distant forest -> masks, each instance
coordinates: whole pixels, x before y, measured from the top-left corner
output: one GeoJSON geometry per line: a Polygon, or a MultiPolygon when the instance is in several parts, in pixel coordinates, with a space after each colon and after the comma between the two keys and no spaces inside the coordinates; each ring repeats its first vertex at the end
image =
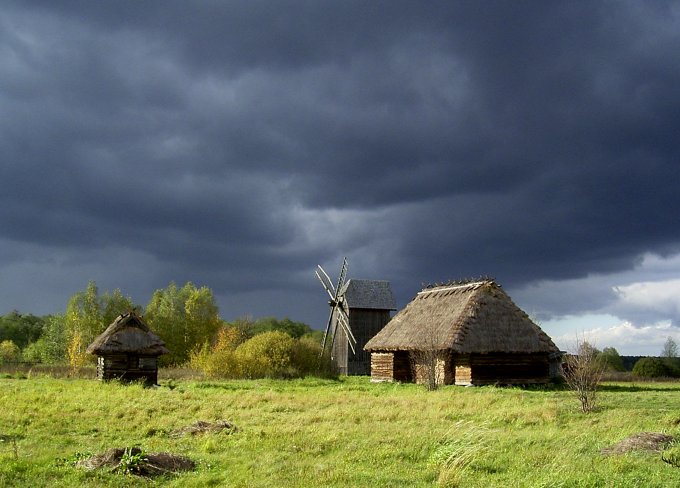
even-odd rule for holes
{"type": "Polygon", "coordinates": [[[320,343],[321,332],[304,323],[285,318],[266,317],[255,320],[249,317],[240,318],[232,322],[222,321],[213,293],[208,287],[197,287],[190,282],[179,288],[174,282],[164,289],[156,290],[148,304],[143,308],[117,289],[112,292],[100,293],[95,282],[90,282],[85,289],[74,294],[69,300],[64,314],[40,316],[14,311],[0,317],[0,363],[19,362],[80,365],[95,361],[84,353],[87,346],[113,322],[118,315],[130,311],[142,314],[147,325],[164,340],[171,353],[161,358],[162,365],[180,365],[188,362],[192,353],[215,342],[221,330],[230,329],[238,331],[239,342],[243,342],[255,336],[268,332],[279,331],[296,340],[306,337],[320,343]]]}
{"type": "MultiPolygon", "coordinates": [[[[130,311],[139,312],[152,331],[162,339],[171,353],[160,357],[160,366],[189,365],[210,375],[226,377],[292,377],[322,370],[324,375],[333,375],[329,357],[323,365],[319,360],[322,333],[306,324],[288,319],[243,317],[231,322],[222,321],[211,288],[196,287],[191,281],[180,287],[171,282],[166,288],[156,290],[146,306],[142,307],[118,290],[101,293],[93,280],[85,289],[74,294],[69,300],[64,314],[37,316],[13,311],[0,317],[0,364],[21,362],[51,364],[67,364],[76,367],[94,363],[95,357],[85,353],[88,345],[121,314],[130,311]]],[[[639,377],[680,377],[680,361],[677,343],[669,337],[658,357],[621,356],[614,347],[605,347],[601,351],[584,341],[580,348],[589,348],[609,372],[630,372],[639,377]]]]}

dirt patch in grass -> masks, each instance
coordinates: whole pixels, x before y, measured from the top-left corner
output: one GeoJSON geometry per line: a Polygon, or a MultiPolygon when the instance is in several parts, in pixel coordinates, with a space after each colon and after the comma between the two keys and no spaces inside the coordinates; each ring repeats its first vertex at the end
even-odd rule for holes
{"type": "Polygon", "coordinates": [[[229,434],[237,432],[240,430],[236,425],[226,420],[221,420],[212,423],[200,420],[188,426],[172,431],[170,435],[174,437],[178,437],[188,435],[196,435],[206,433],[214,433],[225,432],[229,434]]]}
{"type": "Polygon", "coordinates": [[[90,470],[108,468],[113,471],[142,476],[155,476],[193,470],[196,466],[195,462],[186,457],[167,453],[144,453],[140,448],[134,447],[132,448],[113,448],[106,451],[78,461],[75,465],[90,470]]]}
{"type": "Polygon", "coordinates": [[[631,451],[637,450],[657,452],[661,451],[672,442],[675,441],[673,437],[667,434],[650,432],[642,432],[626,438],[613,445],[601,450],[601,453],[607,455],[624,454],[631,451]]]}

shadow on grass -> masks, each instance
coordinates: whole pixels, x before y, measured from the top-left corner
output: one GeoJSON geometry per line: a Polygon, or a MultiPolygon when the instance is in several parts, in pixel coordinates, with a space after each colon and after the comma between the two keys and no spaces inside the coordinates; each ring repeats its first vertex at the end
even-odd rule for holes
{"type": "Polygon", "coordinates": [[[639,392],[650,391],[663,392],[678,391],[680,388],[680,383],[676,381],[671,384],[648,383],[644,385],[637,385],[633,384],[627,385],[619,385],[603,384],[599,386],[598,390],[604,392],[639,392]]]}
{"type": "Polygon", "coordinates": [[[96,368],[93,364],[74,369],[65,364],[55,364],[25,363],[7,363],[0,365],[0,377],[5,378],[10,378],[25,379],[35,377],[68,378],[93,379],[96,377],[96,368]]]}

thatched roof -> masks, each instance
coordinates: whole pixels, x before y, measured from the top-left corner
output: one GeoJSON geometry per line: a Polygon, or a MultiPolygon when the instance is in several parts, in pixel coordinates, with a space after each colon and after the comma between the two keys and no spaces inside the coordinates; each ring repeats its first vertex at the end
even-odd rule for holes
{"type": "Polygon", "coordinates": [[[153,333],[137,314],[132,312],[118,316],[114,322],[99,336],[95,340],[87,349],[87,353],[99,355],[109,353],[132,353],[155,356],[165,354],[170,352],[165,346],[165,344],[158,336],[153,333]]]}
{"type": "Polygon", "coordinates": [[[389,281],[375,280],[362,280],[350,279],[341,290],[341,294],[344,294],[347,303],[350,308],[372,309],[383,310],[396,310],[396,304],[389,281]]]}
{"type": "Polygon", "coordinates": [[[380,332],[367,343],[364,349],[368,351],[384,351],[433,349],[437,350],[450,349],[457,353],[522,353],[559,352],[550,338],[526,315],[494,281],[485,280],[471,283],[440,286],[423,290],[383,328],[380,332]]]}

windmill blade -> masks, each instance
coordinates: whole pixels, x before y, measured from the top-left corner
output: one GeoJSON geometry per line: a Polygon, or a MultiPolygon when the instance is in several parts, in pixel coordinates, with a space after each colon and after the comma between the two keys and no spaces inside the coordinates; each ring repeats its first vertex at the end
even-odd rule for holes
{"type": "MultiPolygon", "coordinates": [[[[337,336],[337,319],[336,317],[333,321],[332,328],[332,332],[330,348],[330,359],[334,361],[334,346],[337,336]]],[[[333,308],[332,315],[334,310],[333,308]]]]}
{"type": "Polygon", "coordinates": [[[335,291],[336,295],[335,298],[337,299],[341,291],[342,287],[344,284],[347,273],[348,264],[347,263],[347,257],[343,258],[343,262],[340,273],[337,286],[335,291]]]}
{"type": "Polygon", "coordinates": [[[332,300],[336,300],[336,289],[334,288],[331,280],[327,274],[319,264],[315,273],[322,284],[324,288],[329,295],[332,300]]]}
{"type": "Polygon", "coordinates": [[[343,312],[337,314],[338,321],[341,325],[347,334],[348,340],[351,343],[356,344],[357,341],[352,332],[349,323],[349,319],[347,315],[343,312]]]}
{"type": "Polygon", "coordinates": [[[331,359],[334,359],[334,347],[337,336],[338,326],[343,332],[347,339],[348,344],[353,354],[356,354],[355,348],[356,340],[351,330],[349,323],[349,317],[347,308],[342,291],[346,279],[348,266],[346,256],[343,261],[338,279],[337,286],[334,287],[330,278],[322,267],[318,264],[315,274],[330,297],[329,305],[331,306],[331,311],[323,337],[320,357],[323,357],[328,346],[328,337],[331,336],[330,347],[331,355],[331,359]]]}
{"type": "MultiPolygon", "coordinates": [[[[320,353],[320,359],[324,354],[326,349],[326,345],[330,329],[333,321],[334,309],[335,308],[331,308],[331,310],[327,325],[323,336],[321,352],[320,353]]],[[[331,347],[332,349],[332,344],[331,347]]]]}
{"type": "Polygon", "coordinates": [[[349,325],[349,311],[347,303],[343,296],[338,300],[339,311],[339,315],[344,322],[346,326],[348,334],[348,339],[352,341],[356,345],[356,340],[353,334],[349,325]]]}
{"type": "Polygon", "coordinates": [[[347,336],[348,344],[353,354],[356,354],[355,348],[354,346],[357,342],[353,334],[349,325],[349,321],[347,316],[344,311],[340,308],[336,315],[337,319],[337,323],[342,327],[347,336]]]}

